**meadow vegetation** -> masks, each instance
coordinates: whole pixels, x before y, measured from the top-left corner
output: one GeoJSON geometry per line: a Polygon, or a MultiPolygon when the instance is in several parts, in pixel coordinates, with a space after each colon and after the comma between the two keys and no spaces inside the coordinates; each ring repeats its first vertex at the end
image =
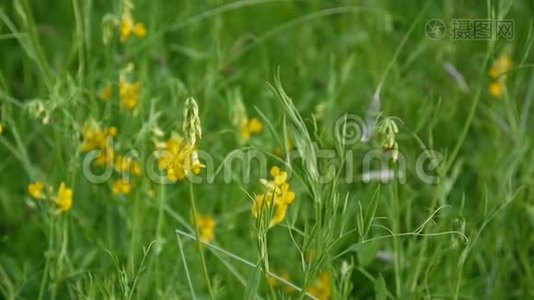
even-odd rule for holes
{"type": "Polygon", "coordinates": [[[468,1],[247,0],[167,1],[156,0],[70,1],[7,0],[0,2],[0,299],[534,299],[534,125],[532,101],[534,97],[534,5],[530,0],[468,1]],[[513,38],[454,39],[450,27],[454,20],[514,21],[513,38]],[[447,35],[437,38],[428,31],[429,21],[438,19],[446,25],[447,35]]]}

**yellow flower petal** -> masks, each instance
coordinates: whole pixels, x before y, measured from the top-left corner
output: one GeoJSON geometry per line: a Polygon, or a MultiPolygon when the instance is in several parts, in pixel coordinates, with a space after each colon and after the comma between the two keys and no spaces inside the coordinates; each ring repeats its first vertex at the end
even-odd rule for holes
{"type": "Polygon", "coordinates": [[[320,300],[327,300],[331,298],[331,283],[330,274],[327,272],[322,272],[312,285],[308,290],[308,292],[316,298],[320,300]]]}
{"type": "Polygon", "coordinates": [[[28,191],[31,197],[35,199],[41,199],[43,196],[44,183],[40,181],[37,181],[37,182],[29,184],[28,187],[28,191]]]}
{"type": "Polygon", "coordinates": [[[505,54],[500,56],[498,63],[500,66],[500,68],[505,72],[510,70],[512,63],[511,57],[508,55],[505,54]]]}
{"type": "Polygon", "coordinates": [[[133,19],[128,15],[123,15],[121,19],[120,28],[120,42],[123,43],[127,40],[129,36],[130,36],[133,29],[134,25],[133,19]]]}
{"type": "Polygon", "coordinates": [[[274,182],[276,186],[279,186],[286,182],[287,180],[288,175],[287,172],[281,171],[278,175],[274,176],[274,182]]]}
{"type": "Polygon", "coordinates": [[[112,185],[112,191],[114,195],[129,195],[133,188],[133,185],[128,181],[123,179],[119,179],[119,180],[114,181],[112,185]]]}
{"type": "Polygon", "coordinates": [[[271,227],[276,225],[282,222],[285,218],[287,211],[288,206],[286,205],[278,205],[276,208],[273,218],[271,220],[270,225],[271,227]]]}
{"type": "Polygon", "coordinates": [[[241,137],[243,141],[243,142],[247,142],[250,138],[251,135],[261,133],[263,129],[263,126],[260,120],[256,118],[253,118],[249,120],[246,119],[242,122],[241,127],[241,137]]]}
{"type": "Polygon", "coordinates": [[[139,38],[143,38],[146,36],[147,30],[144,24],[142,23],[136,23],[133,29],[133,33],[139,38]]]}
{"type": "Polygon", "coordinates": [[[248,125],[250,133],[255,134],[261,133],[263,130],[263,125],[260,120],[256,118],[253,118],[249,121],[248,125]]]}
{"type": "Polygon", "coordinates": [[[501,97],[503,92],[503,88],[502,83],[498,82],[492,82],[489,87],[489,94],[495,98],[499,98],[501,97]]]}
{"type": "Polygon", "coordinates": [[[253,213],[254,218],[257,218],[262,208],[264,199],[264,195],[262,194],[260,194],[255,196],[255,200],[251,209],[252,215],[253,213]]]}
{"type": "Polygon", "coordinates": [[[499,73],[498,69],[496,67],[492,67],[490,70],[489,74],[492,79],[496,79],[498,77],[499,73]]]}
{"type": "Polygon", "coordinates": [[[60,212],[65,212],[70,210],[72,206],[72,202],[73,190],[67,187],[64,182],[62,182],[59,187],[58,194],[56,199],[56,203],[60,212]]]}
{"type": "Polygon", "coordinates": [[[117,128],[114,126],[110,127],[107,130],[107,134],[112,137],[115,137],[117,134],[117,128]]]}
{"type": "Polygon", "coordinates": [[[195,217],[195,221],[200,237],[201,240],[208,243],[214,240],[215,236],[215,230],[216,224],[215,219],[210,216],[200,215],[202,214],[197,214],[195,217]]]}
{"type": "Polygon", "coordinates": [[[139,82],[128,82],[122,79],[119,85],[119,91],[121,107],[124,107],[130,110],[132,110],[138,106],[139,102],[139,98],[141,86],[139,82]]]}
{"type": "Polygon", "coordinates": [[[274,177],[280,174],[280,168],[276,166],[273,166],[270,171],[271,176],[274,177]]]}

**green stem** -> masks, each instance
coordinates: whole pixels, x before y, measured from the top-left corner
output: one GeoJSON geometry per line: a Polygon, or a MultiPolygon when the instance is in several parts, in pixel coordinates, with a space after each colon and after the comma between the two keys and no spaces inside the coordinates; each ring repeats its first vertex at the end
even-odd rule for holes
{"type": "Polygon", "coordinates": [[[202,244],[200,240],[199,231],[198,227],[196,223],[196,218],[197,214],[196,203],[194,195],[193,183],[190,183],[190,194],[191,206],[193,215],[192,218],[195,230],[196,239],[197,247],[198,247],[200,251],[199,251],[203,269],[204,276],[206,281],[210,297],[211,300],[215,299],[212,288],[210,282],[204,255],[204,252],[202,248],[202,244]]]}
{"type": "Polygon", "coordinates": [[[48,280],[48,276],[50,267],[50,259],[51,255],[50,254],[52,250],[53,238],[53,232],[54,230],[51,218],[47,218],[48,224],[48,246],[45,254],[46,258],[45,266],[43,274],[43,277],[41,281],[38,297],[38,300],[42,300],[43,299],[46,287],[46,284],[48,280]]]}
{"type": "MultiPolygon", "coordinates": [[[[34,59],[41,73],[43,82],[44,82],[48,90],[51,91],[53,87],[51,71],[43,49],[38,37],[37,27],[33,18],[33,15],[30,9],[30,6],[27,0],[20,1],[20,2],[26,16],[26,21],[25,28],[28,32],[29,39],[34,50],[36,55],[34,59]]],[[[25,45],[21,43],[23,47],[25,45]]]]}
{"type": "Polygon", "coordinates": [[[193,285],[189,271],[188,265],[187,264],[186,257],[184,252],[182,243],[181,238],[179,234],[177,234],[177,238],[181,257],[184,268],[185,273],[188,284],[191,294],[193,300],[197,299],[196,298],[196,295],[194,290],[193,285]]]}
{"type": "Polygon", "coordinates": [[[75,41],[76,47],[78,54],[78,74],[77,74],[80,87],[84,86],[85,62],[84,36],[83,19],[80,9],[79,5],[79,1],[75,0],[72,0],[73,9],[74,13],[76,27],[75,34],[75,41]]]}
{"type": "Polygon", "coordinates": [[[156,226],[156,249],[155,254],[156,252],[156,258],[154,263],[156,275],[155,278],[159,279],[155,281],[156,290],[159,290],[159,285],[160,281],[159,280],[160,276],[159,258],[157,257],[161,251],[162,243],[162,235],[161,235],[163,223],[164,208],[165,192],[165,184],[161,183],[160,186],[160,191],[158,199],[158,214],[156,226]]]}
{"type": "MultiPolygon", "coordinates": [[[[490,46],[488,47],[482,68],[480,72],[480,83],[475,95],[462,131],[453,150],[440,174],[440,178],[443,179],[451,168],[455,160],[457,155],[465,140],[477,109],[481,94],[484,75],[486,74],[487,67],[493,47],[493,44],[490,43],[490,46]]],[[[410,289],[412,292],[415,291],[425,256],[424,253],[426,251],[428,240],[428,236],[423,237],[421,250],[419,251],[418,260],[410,289]]],[[[432,211],[437,206],[443,187],[443,180],[441,180],[434,191],[432,199],[431,207],[432,211]]]]}
{"type": "Polygon", "coordinates": [[[398,299],[402,299],[402,293],[401,284],[402,280],[401,271],[401,267],[402,251],[400,243],[400,237],[396,234],[400,232],[400,212],[399,208],[398,185],[397,180],[393,180],[392,187],[391,191],[393,195],[392,200],[391,218],[392,220],[392,230],[395,234],[393,238],[393,242],[394,254],[395,257],[394,262],[395,278],[396,296],[398,299]]]}
{"type": "MultiPolygon", "coordinates": [[[[137,192],[135,196],[133,207],[132,225],[131,226],[130,247],[129,245],[130,250],[129,253],[134,254],[136,253],[136,247],[139,243],[138,239],[139,239],[140,230],[139,221],[139,208],[141,200],[139,196],[140,192],[137,192]]],[[[135,272],[135,255],[131,255],[131,259],[130,263],[132,274],[135,272]]]]}

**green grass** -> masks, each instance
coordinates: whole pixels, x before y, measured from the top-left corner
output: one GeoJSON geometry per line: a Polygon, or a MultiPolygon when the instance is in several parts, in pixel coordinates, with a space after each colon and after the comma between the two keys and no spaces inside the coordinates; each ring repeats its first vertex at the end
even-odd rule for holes
{"type": "Polygon", "coordinates": [[[532,101],[534,97],[534,7],[530,1],[275,1],[265,0],[225,1],[135,1],[134,19],[147,25],[147,36],[119,43],[117,27],[110,27],[115,36],[105,45],[102,30],[121,14],[122,1],[45,1],[15,0],[0,3],[0,166],[0,299],[306,299],[323,271],[330,274],[331,299],[534,299],[534,125],[532,101]],[[182,123],[192,121],[182,113],[190,96],[197,100],[202,136],[196,144],[205,167],[201,172],[202,184],[185,180],[172,184],[160,184],[149,177],[156,128],[170,138],[171,132],[182,133],[182,123]],[[95,185],[84,174],[83,127],[90,122],[119,129],[114,145],[117,153],[137,152],[144,172],[129,195],[113,195],[111,180],[95,185]],[[457,41],[448,34],[437,41],[425,36],[425,24],[432,19],[442,19],[448,28],[454,19],[514,20],[515,34],[512,40],[457,41]],[[290,171],[289,183],[296,196],[281,224],[268,228],[274,209],[264,209],[256,220],[250,212],[255,196],[266,191],[259,179],[268,179],[271,165],[290,171]],[[50,211],[55,204],[30,198],[27,185],[38,180],[56,189],[62,181],[74,189],[72,209],[62,215],[50,211]],[[119,75],[129,62],[135,63],[134,78],[141,83],[140,103],[133,115],[119,106],[119,75]],[[509,54],[514,64],[507,74],[503,95],[498,100],[488,94],[490,68],[503,53],[509,54]],[[263,132],[244,142],[234,121],[240,107],[263,123],[263,132]],[[216,222],[215,239],[207,244],[199,239],[193,212],[214,216],[216,222]],[[393,122],[397,125],[398,163],[381,147],[388,138],[382,130],[393,122]],[[395,180],[362,182],[363,172],[381,170],[381,166],[403,175],[395,180]],[[370,143],[361,142],[354,127],[366,121],[377,121],[370,143]],[[451,63],[465,78],[467,90],[444,70],[444,63],[451,63]],[[98,98],[103,88],[111,83],[114,95],[108,102],[98,98]],[[380,107],[372,111],[373,94],[377,95],[380,107]],[[431,183],[420,176],[421,171],[437,180],[431,183]],[[273,153],[277,146],[285,151],[281,158],[273,153]],[[271,286],[266,278],[277,278],[278,284],[271,286]],[[253,155],[249,164],[240,160],[253,155]]]}

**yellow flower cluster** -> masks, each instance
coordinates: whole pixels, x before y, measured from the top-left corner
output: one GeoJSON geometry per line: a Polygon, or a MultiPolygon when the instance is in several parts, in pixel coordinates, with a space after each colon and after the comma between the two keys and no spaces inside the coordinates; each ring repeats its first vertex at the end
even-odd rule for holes
{"type": "Polygon", "coordinates": [[[329,273],[327,272],[322,272],[319,276],[315,281],[312,286],[309,287],[308,292],[310,294],[319,300],[327,300],[331,298],[331,278],[329,273]]]}
{"type": "Polygon", "coordinates": [[[123,1],[123,12],[121,18],[119,32],[120,30],[120,42],[124,43],[132,34],[139,38],[143,38],[146,36],[147,30],[144,24],[140,22],[135,22],[132,16],[133,4],[129,1],[123,1]]]}
{"type": "Polygon", "coordinates": [[[119,87],[120,105],[125,108],[131,111],[137,107],[139,103],[139,97],[141,86],[139,82],[130,82],[122,78],[121,78],[119,83],[119,87]]]}
{"type": "Polygon", "coordinates": [[[512,63],[510,56],[506,54],[502,54],[494,63],[493,67],[490,70],[489,75],[491,79],[491,82],[489,86],[489,94],[495,98],[500,98],[502,95],[504,90],[507,77],[506,73],[511,69],[512,63]]]}
{"type": "Polygon", "coordinates": [[[160,170],[164,171],[168,180],[174,182],[184,179],[187,175],[192,174],[198,175],[205,166],[200,161],[195,147],[186,143],[180,137],[171,137],[164,145],[163,149],[164,151],[159,159],[158,163],[160,170]]]}
{"type": "Polygon", "coordinates": [[[253,134],[258,134],[262,132],[263,130],[263,125],[259,119],[255,118],[250,118],[252,119],[246,119],[242,122],[241,127],[241,137],[243,141],[243,142],[247,142],[253,134]]]}
{"type": "Polygon", "coordinates": [[[29,184],[28,187],[28,191],[31,197],[35,199],[41,199],[44,197],[43,192],[45,186],[43,182],[39,181],[37,181],[37,182],[29,184]]]}
{"type": "Polygon", "coordinates": [[[99,126],[93,125],[92,126],[86,125],[82,131],[84,139],[81,148],[81,152],[88,152],[94,150],[100,150],[99,154],[94,163],[98,166],[104,166],[113,164],[114,151],[111,143],[111,139],[117,135],[117,131],[116,127],[112,127],[101,129],[99,126]]]}
{"type": "MultiPolygon", "coordinates": [[[[120,73],[119,80],[119,90],[120,106],[129,110],[132,111],[139,105],[141,86],[140,82],[133,81],[130,77],[134,67],[133,63],[129,63],[120,73]]],[[[147,30],[144,24],[140,22],[135,22],[132,16],[132,12],[134,7],[132,0],[122,0],[122,14],[120,20],[119,29],[120,35],[119,39],[122,44],[132,35],[142,38],[146,36],[147,30]]],[[[107,100],[112,97],[112,90],[110,85],[101,92],[100,99],[107,100]]]]}
{"type": "Polygon", "coordinates": [[[142,175],[142,170],[140,165],[139,162],[131,157],[124,156],[118,155],[115,161],[115,165],[114,166],[116,171],[123,174],[130,174],[134,175],[138,177],[142,175]]]}
{"type": "Polygon", "coordinates": [[[95,161],[95,165],[99,167],[108,166],[113,166],[114,170],[119,174],[120,179],[114,181],[112,185],[112,192],[116,195],[128,195],[133,189],[133,180],[126,176],[133,175],[139,178],[142,174],[142,169],[139,162],[133,158],[114,154],[116,153],[112,143],[112,138],[117,136],[117,129],[114,127],[105,128],[103,129],[95,125],[90,126],[85,126],[83,130],[84,139],[81,148],[82,152],[88,152],[94,150],[98,150],[100,151],[95,161]]]}
{"type": "Polygon", "coordinates": [[[214,240],[215,236],[215,229],[216,223],[215,221],[212,217],[204,215],[197,214],[195,218],[195,223],[198,230],[200,239],[204,242],[208,243],[214,240]]]}
{"type": "Polygon", "coordinates": [[[45,185],[42,181],[37,181],[28,185],[28,192],[33,199],[40,200],[49,200],[56,204],[59,213],[70,211],[72,204],[73,191],[71,188],[67,187],[65,183],[61,181],[57,194],[53,197],[53,188],[51,187],[48,188],[46,195],[45,194],[45,185]]]}
{"type": "Polygon", "coordinates": [[[272,207],[274,205],[275,210],[269,225],[271,227],[281,223],[285,218],[288,206],[295,200],[295,193],[291,191],[287,179],[288,175],[286,171],[281,171],[279,167],[273,166],[271,170],[272,181],[261,180],[267,189],[266,192],[256,196],[252,209],[252,214],[256,219],[264,210],[269,211],[272,207]]]}
{"type": "Polygon", "coordinates": [[[119,195],[124,194],[122,195],[127,195],[132,191],[133,187],[132,183],[128,180],[124,179],[118,179],[113,182],[112,187],[112,193],[115,195],[119,195]]]}
{"type": "Polygon", "coordinates": [[[112,185],[112,191],[114,195],[128,195],[133,189],[133,180],[127,176],[131,175],[135,175],[135,177],[140,177],[142,174],[142,170],[139,162],[133,158],[119,155],[115,158],[114,169],[120,174],[121,178],[114,181],[112,185]]]}

